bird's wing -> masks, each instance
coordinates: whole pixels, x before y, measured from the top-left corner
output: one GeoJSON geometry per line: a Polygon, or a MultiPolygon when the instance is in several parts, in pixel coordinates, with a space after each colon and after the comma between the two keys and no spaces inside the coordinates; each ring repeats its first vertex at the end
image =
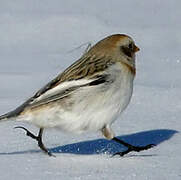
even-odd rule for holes
{"type": "Polygon", "coordinates": [[[74,80],[66,82],[63,82],[58,85],[52,89],[49,90],[40,96],[29,103],[28,107],[32,108],[50,103],[54,101],[56,101],[64,98],[69,96],[78,89],[83,87],[99,85],[104,83],[108,82],[110,78],[109,79],[109,74],[100,74],[90,79],[86,79],[74,80]]]}
{"type": "Polygon", "coordinates": [[[43,105],[53,101],[60,99],[69,95],[78,88],[86,86],[91,86],[101,84],[109,80],[109,74],[105,74],[103,70],[107,69],[110,64],[110,59],[103,57],[95,58],[97,57],[83,55],[79,60],[74,63],[63,72],[37,92],[34,96],[30,98],[24,103],[13,111],[9,113],[7,117],[13,117],[17,116],[22,112],[23,112],[25,108],[31,107],[35,107],[43,105]]]}
{"type": "Polygon", "coordinates": [[[86,77],[88,79],[92,78],[97,74],[98,74],[105,69],[110,65],[110,60],[109,58],[101,57],[98,58],[93,56],[88,56],[85,54],[77,61],[70,66],[63,72],[60,74],[54,79],[37,92],[34,96],[34,98],[36,98],[47,92],[49,90],[54,88],[60,84],[64,82],[67,82],[75,80],[80,80],[85,78],[86,77]]]}

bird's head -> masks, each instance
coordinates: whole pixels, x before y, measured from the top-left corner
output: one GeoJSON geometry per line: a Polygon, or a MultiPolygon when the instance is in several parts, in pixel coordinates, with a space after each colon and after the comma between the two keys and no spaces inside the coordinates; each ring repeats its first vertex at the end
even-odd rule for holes
{"type": "Polygon", "coordinates": [[[109,36],[104,39],[100,41],[88,51],[88,54],[91,54],[95,56],[95,55],[99,57],[107,57],[104,59],[110,58],[111,62],[119,62],[124,63],[128,66],[135,68],[135,53],[140,50],[135,44],[132,38],[126,35],[122,34],[116,34],[109,36]]]}

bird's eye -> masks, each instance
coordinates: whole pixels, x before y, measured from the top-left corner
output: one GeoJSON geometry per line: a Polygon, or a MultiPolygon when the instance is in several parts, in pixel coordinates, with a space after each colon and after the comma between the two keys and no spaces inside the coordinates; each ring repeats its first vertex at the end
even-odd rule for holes
{"type": "Polygon", "coordinates": [[[133,44],[131,42],[128,46],[129,49],[133,49],[133,44]]]}
{"type": "Polygon", "coordinates": [[[121,46],[121,50],[126,56],[131,57],[132,57],[132,49],[128,46],[121,46]]]}

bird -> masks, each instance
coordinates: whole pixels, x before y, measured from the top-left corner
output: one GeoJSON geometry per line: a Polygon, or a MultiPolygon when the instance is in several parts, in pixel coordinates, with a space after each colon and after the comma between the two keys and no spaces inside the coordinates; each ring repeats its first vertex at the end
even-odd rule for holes
{"type": "Polygon", "coordinates": [[[134,146],[116,137],[114,132],[111,127],[112,124],[126,108],[130,102],[133,91],[133,84],[136,71],[135,55],[140,49],[135,44],[134,40],[129,36],[125,34],[112,34],[98,42],[88,50],[76,61],[42,88],[35,93],[35,94],[14,110],[0,116],[0,121],[12,120],[28,122],[38,127],[39,131],[38,135],[35,135],[25,127],[21,126],[14,127],[16,128],[20,128],[26,131],[26,135],[36,140],[40,149],[49,156],[54,156],[46,147],[43,142],[42,137],[45,128],[54,128],[71,133],[79,133],[95,132],[99,131],[106,139],[115,141],[128,149],[124,151],[113,154],[123,156],[133,151],[137,152],[149,149],[155,146],[154,144],[149,144],[145,146],[134,146]]]}

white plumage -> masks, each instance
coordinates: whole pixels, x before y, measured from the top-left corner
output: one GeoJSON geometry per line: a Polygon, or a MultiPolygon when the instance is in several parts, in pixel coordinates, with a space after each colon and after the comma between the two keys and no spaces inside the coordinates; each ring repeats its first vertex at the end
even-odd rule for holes
{"type": "MultiPolygon", "coordinates": [[[[101,129],[106,126],[110,126],[120,113],[125,109],[129,102],[132,94],[134,76],[124,64],[118,63],[111,66],[107,69],[105,73],[111,75],[112,82],[107,84],[106,83],[95,86],[84,86],[75,91],[71,96],[66,99],[66,104],[70,104],[68,106],[64,104],[64,98],[58,102],[48,106],[44,107],[43,111],[38,109],[33,111],[26,111],[23,115],[18,117],[19,120],[27,121],[32,123],[40,127],[56,127],[69,132],[81,133],[85,131],[97,131],[101,129]]],[[[73,86],[78,85],[82,85],[91,82],[91,80],[85,80],[81,80],[73,81],[62,83],[55,87],[36,99],[36,101],[40,100],[57,91],[64,90],[73,86]]],[[[113,137],[113,134],[110,136],[113,137]]]]}
{"type": "Polygon", "coordinates": [[[52,155],[43,144],[42,139],[43,130],[46,128],[57,128],[72,133],[80,133],[88,131],[101,131],[104,136],[108,139],[111,139],[127,147],[128,149],[122,152],[116,153],[122,156],[132,151],[137,151],[137,152],[151,148],[152,144],[146,146],[140,147],[133,146],[115,137],[111,127],[112,123],[116,120],[119,114],[126,108],[130,101],[133,89],[133,82],[136,71],[135,62],[135,53],[140,50],[129,36],[122,34],[116,34],[103,39],[86,52],[83,56],[41,89],[33,96],[20,106],[14,110],[1,116],[0,115],[0,120],[8,120],[13,119],[19,121],[25,121],[33,124],[40,128],[38,136],[36,136],[24,127],[20,126],[17,127],[25,130],[28,136],[29,136],[37,141],[40,148],[46,153],[51,156],[52,155]]]}

